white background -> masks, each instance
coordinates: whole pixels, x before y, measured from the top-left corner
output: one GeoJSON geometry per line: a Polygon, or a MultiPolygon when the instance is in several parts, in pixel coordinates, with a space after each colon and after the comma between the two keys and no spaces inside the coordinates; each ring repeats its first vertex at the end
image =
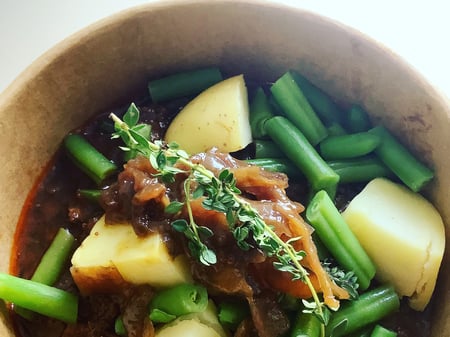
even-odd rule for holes
{"type": "MultiPolygon", "coordinates": [[[[445,0],[413,1],[380,0],[376,1],[354,0],[312,0],[308,1],[296,0],[277,0],[288,4],[311,10],[330,17],[357,29],[380,41],[405,59],[416,68],[433,84],[450,97],[450,3],[445,0]]],[[[31,62],[48,49],[72,33],[99,19],[126,8],[152,1],[132,0],[0,0],[0,92],[6,88],[31,62]]]]}

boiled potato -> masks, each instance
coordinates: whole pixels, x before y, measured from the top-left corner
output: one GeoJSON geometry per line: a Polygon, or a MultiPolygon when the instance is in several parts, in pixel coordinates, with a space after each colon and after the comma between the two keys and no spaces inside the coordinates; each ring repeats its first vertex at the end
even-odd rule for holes
{"type": "Polygon", "coordinates": [[[169,324],[156,331],[155,337],[177,337],[181,336],[186,337],[222,337],[214,329],[202,323],[196,319],[188,319],[186,320],[177,320],[175,324],[169,324]]]}
{"type": "Polygon", "coordinates": [[[174,141],[178,143],[182,149],[192,154],[203,152],[213,147],[217,147],[221,152],[232,152],[242,149],[252,141],[249,119],[248,97],[243,75],[239,75],[220,82],[204,91],[183,108],[169,126],[165,136],[165,141],[170,142],[174,141]]]}
{"type": "Polygon", "coordinates": [[[411,191],[405,187],[383,178],[377,178],[370,182],[359,195],[354,198],[343,213],[345,219],[377,267],[377,277],[380,281],[392,283],[400,296],[408,296],[410,305],[413,309],[421,311],[426,307],[434,289],[445,246],[445,237],[443,221],[440,215],[433,205],[420,195],[411,191]]]}
{"type": "Polygon", "coordinates": [[[71,273],[82,294],[87,294],[95,292],[106,292],[113,291],[116,287],[126,283],[139,284],[148,284],[158,288],[192,281],[186,256],[181,255],[174,258],[170,255],[161,235],[157,233],[144,237],[139,237],[135,234],[131,225],[126,223],[122,224],[106,225],[104,215],[93,227],[90,234],[75,252],[72,258],[71,273]]]}
{"type": "MultiPolygon", "coordinates": [[[[228,337],[229,335],[224,329],[220,323],[218,317],[217,309],[213,301],[209,300],[207,308],[203,312],[195,313],[183,316],[180,316],[177,320],[195,319],[199,321],[203,324],[213,329],[222,337],[228,337]]],[[[171,324],[177,324],[176,322],[171,324]]]]}

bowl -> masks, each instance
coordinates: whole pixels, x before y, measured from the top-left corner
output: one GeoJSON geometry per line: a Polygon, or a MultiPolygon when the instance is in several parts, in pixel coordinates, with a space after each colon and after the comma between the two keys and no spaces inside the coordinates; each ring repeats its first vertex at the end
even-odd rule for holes
{"type": "MultiPolygon", "coordinates": [[[[0,271],[8,271],[10,252],[17,222],[29,191],[60,144],[64,135],[96,113],[101,112],[123,103],[135,92],[145,92],[148,79],[175,72],[210,65],[217,65],[230,74],[245,73],[256,79],[274,79],[288,69],[296,69],[333,96],[362,105],[375,121],[383,122],[435,170],[436,178],[425,193],[440,211],[446,224],[447,250],[440,272],[433,305],[432,337],[450,336],[450,272],[449,268],[450,234],[450,162],[447,158],[450,144],[450,103],[418,73],[391,51],[351,28],[311,12],[262,1],[240,0],[198,0],[159,2],[130,9],[96,23],[70,37],[43,55],[22,73],[0,96],[0,156],[5,160],[0,175],[0,271]]],[[[0,323],[0,336],[14,336],[4,310],[0,323]]]]}

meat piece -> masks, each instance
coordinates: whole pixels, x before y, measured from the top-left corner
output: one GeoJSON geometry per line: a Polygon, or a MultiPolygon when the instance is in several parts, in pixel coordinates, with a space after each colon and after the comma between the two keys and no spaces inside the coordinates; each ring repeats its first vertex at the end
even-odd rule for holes
{"type": "Polygon", "coordinates": [[[119,174],[117,182],[112,185],[103,191],[101,201],[102,205],[106,212],[106,220],[108,224],[118,223],[126,221],[130,221],[137,235],[144,236],[151,232],[158,231],[158,227],[163,226],[167,227],[170,221],[164,212],[164,208],[169,204],[170,200],[166,194],[167,190],[166,186],[155,177],[156,170],[152,167],[148,158],[139,156],[134,159],[129,161],[124,167],[124,171],[119,174]]]}
{"type": "Polygon", "coordinates": [[[288,317],[280,307],[274,293],[270,292],[271,293],[264,293],[250,297],[248,299],[251,314],[255,327],[258,332],[259,337],[275,337],[280,336],[287,332],[290,326],[288,317]]]}
{"type": "Polygon", "coordinates": [[[237,328],[234,334],[234,337],[252,337],[257,335],[252,319],[249,318],[242,321],[237,328]]]}
{"type": "Polygon", "coordinates": [[[150,337],[154,336],[154,327],[148,316],[148,306],[154,293],[150,286],[142,286],[131,288],[128,292],[124,307],[122,311],[122,319],[127,332],[127,337],[150,337]]]}

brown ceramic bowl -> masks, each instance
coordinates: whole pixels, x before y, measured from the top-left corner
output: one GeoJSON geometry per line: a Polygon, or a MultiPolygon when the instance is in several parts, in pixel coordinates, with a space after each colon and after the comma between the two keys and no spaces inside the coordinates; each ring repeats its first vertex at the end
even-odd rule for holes
{"type": "MultiPolygon", "coordinates": [[[[374,119],[383,121],[426,162],[435,168],[436,178],[426,193],[440,210],[447,226],[447,253],[442,266],[436,291],[432,327],[432,337],[450,336],[450,271],[449,267],[450,199],[450,162],[448,158],[450,143],[450,104],[418,74],[398,57],[372,40],[350,28],[309,12],[259,1],[242,0],[230,1],[189,0],[146,5],[123,12],[92,25],[62,42],[34,62],[0,97],[0,157],[3,161],[0,177],[0,271],[8,271],[10,251],[17,221],[28,192],[66,133],[94,114],[126,101],[129,94],[137,90],[145,90],[147,80],[160,75],[207,65],[218,65],[227,72],[238,73],[243,72],[257,78],[274,79],[288,69],[297,69],[331,94],[344,100],[360,103],[369,111],[374,119]]],[[[13,336],[5,316],[0,314],[0,336],[13,336]]]]}

